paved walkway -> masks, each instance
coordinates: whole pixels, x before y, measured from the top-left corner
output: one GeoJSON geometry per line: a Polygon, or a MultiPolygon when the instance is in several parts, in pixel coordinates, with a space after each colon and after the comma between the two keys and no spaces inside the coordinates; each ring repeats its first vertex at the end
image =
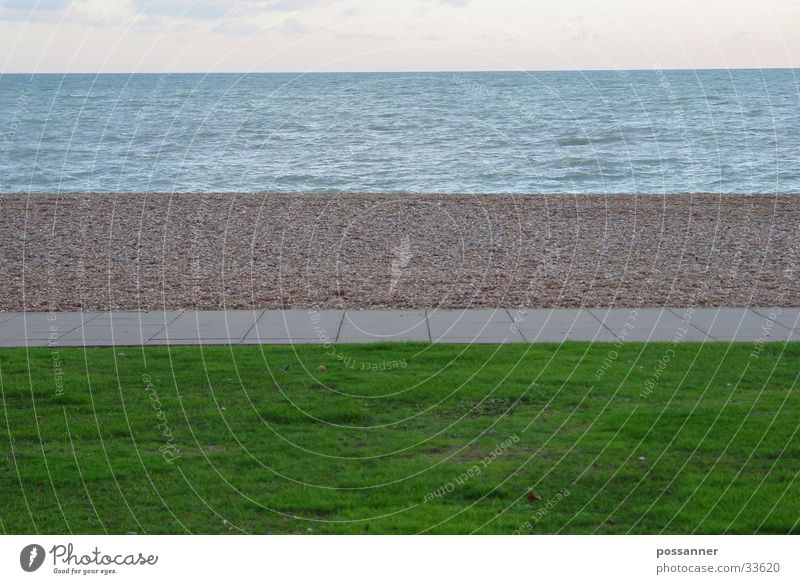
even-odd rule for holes
{"type": "Polygon", "coordinates": [[[730,341],[747,342],[800,340],[800,308],[642,309],[590,309],[395,310],[266,310],[54,313],[0,313],[0,347],[37,346],[97,346],[227,344],[350,343],[394,341],[465,343],[516,343],[578,341],[610,342],[625,341],[730,341]]]}

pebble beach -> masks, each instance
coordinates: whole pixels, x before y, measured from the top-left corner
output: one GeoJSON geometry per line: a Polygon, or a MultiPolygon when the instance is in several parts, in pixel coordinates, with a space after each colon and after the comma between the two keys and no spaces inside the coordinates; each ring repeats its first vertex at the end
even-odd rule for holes
{"type": "Polygon", "coordinates": [[[200,194],[2,194],[0,200],[0,311],[31,311],[292,308],[444,308],[521,307],[800,306],[800,195],[574,195],[200,194]]]}

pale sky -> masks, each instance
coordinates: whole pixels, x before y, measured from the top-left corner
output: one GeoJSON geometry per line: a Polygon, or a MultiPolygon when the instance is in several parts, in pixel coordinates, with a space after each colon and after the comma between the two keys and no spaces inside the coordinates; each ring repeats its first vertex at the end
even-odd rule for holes
{"type": "Polygon", "coordinates": [[[254,0],[0,0],[0,72],[167,72],[501,70],[800,67],[800,0],[254,0]]]}

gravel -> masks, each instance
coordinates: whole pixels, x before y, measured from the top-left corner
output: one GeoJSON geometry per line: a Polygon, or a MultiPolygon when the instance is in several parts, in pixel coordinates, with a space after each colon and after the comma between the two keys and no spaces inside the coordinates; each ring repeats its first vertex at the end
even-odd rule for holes
{"type": "Polygon", "coordinates": [[[342,308],[662,306],[800,306],[800,196],[736,195],[419,195],[355,194],[84,194],[34,195],[0,194],[0,311],[137,309],[342,308]]]}

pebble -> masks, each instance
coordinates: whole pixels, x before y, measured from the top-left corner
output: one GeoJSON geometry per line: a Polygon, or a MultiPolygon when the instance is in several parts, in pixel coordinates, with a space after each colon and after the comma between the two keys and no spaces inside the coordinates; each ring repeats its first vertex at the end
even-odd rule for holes
{"type": "Polygon", "coordinates": [[[235,194],[116,194],[59,194],[33,194],[5,194],[0,199],[0,311],[219,309],[487,308],[517,306],[536,308],[595,306],[800,306],[800,281],[789,268],[800,261],[800,197],[760,195],[553,195],[235,194]]]}

